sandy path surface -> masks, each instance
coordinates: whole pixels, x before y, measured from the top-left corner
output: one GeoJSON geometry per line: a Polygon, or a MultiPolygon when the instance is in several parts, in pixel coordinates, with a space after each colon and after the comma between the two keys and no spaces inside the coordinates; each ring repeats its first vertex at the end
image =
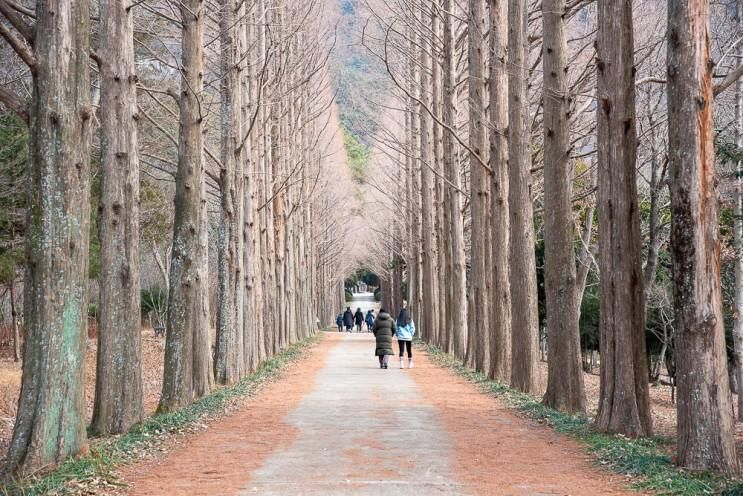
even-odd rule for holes
{"type": "Polygon", "coordinates": [[[380,370],[376,364],[371,335],[331,333],[312,351],[310,357],[292,366],[281,381],[268,385],[235,414],[186,439],[161,460],[126,467],[123,478],[132,485],[130,495],[267,495],[308,496],[359,495],[363,496],[428,495],[564,495],[581,496],[637,494],[623,491],[621,478],[595,468],[578,445],[547,428],[520,418],[449,371],[436,367],[419,353],[414,369],[399,370],[394,359],[389,370],[380,370]]]}

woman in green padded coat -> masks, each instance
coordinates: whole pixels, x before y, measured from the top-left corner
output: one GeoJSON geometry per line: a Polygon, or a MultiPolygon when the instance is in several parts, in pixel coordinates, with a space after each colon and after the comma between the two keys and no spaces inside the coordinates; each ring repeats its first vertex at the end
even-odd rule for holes
{"type": "Polygon", "coordinates": [[[375,355],[378,357],[380,368],[387,369],[388,367],[389,356],[394,355],[392,343],[392,339],[396,331],[395,320],[382,308],[373,325],[373,332],[376,338],[376,344],[375,355]]]}

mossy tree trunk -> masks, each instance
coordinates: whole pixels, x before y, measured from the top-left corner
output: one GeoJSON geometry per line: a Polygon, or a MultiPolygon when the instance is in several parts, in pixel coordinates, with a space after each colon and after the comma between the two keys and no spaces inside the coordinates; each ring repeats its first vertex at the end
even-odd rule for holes
{"type": "Polygon", "coordinates": [[[88,0],[37,1],[32,64],[33,90],[30,111],[26,264],[24,304],[25,331],[23,373],[16,420],[5,466],[6,474],[29,474],[60,463],[67,457],[79,454],[86,447],[84,380],[84,365],[87,323],[89,229],[90,213],[90,151],[92,110],[90,100],[89,57],[90,12],[88,0]]]}

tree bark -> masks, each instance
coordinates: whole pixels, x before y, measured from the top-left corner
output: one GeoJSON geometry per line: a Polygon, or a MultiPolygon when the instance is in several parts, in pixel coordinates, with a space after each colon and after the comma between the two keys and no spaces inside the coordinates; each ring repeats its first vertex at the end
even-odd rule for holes
{"type": "MultiPolygon", "coordinates": [[[[432,90],[431,80],[428,75],[432,70],[432,61],[429,50],[431,46],[423,36],[418,36],[419,58],[422,67],[418,70],[421,105],[418,106],[420,127],[420,154],[421,208],[420,212],[422,233],[421,244],[421,258],[422,284],[420,291],[422,298],[421,314],[419,314],[420,326],[420,333],[428,340],[435,339],[437,322],[435,303],[435,249],[433,229],[433,176],[431,169],[433,155],[431,152],[436,143],[432,141],[432,121],[424,107],[431,108],[432,102],[431,94],[432,90]]],[[[420,23],[428,21],[422,16],[422,6],[417,8],[420,23]]]]}
{"type": "MultiPolygon", "coordinates": [[[[444,131],[442,138],[444,167],[447,179],[455,188],[447,187],[451,244],[450,262],[447,272],[450,276],[449,280],[449,315],[451,342],[451,350],[456,357],[463,359],[465,354],[465,338],[468,332],[467,325],[467,277],[464,232],[464,221],[462,213],[462,180],[454,138],[449,131],[444,131]]],[[[454,124],[456,93],[454,67],[455,42],[453,34],[452,0],[443,0],[443,41],[444,45],[442,58],[443,92],[442,120],[445,126],[452,128],[454,124]]]]}
{"type": "Polygon", "coordinates": [[[490,28],[489,32],[490,62],[490,141],[489,164],[493,172],[490,177],[490,189],[491,263],[489,268],[492,278],[490,324],[490,366],[488,377],[506,385],[510,382],[511,364],[511,298],[509,278],[509,215],[508,202],[509,193],[508,184],[509,152],[508,136],[508,81],[507,52],[508,0],[488,0],[490,28]]]}
{"type": "Polygon", "coordinates": [[[509,0],[509,38],[508,42],[509,64],[509,190],[510,242],[509,247],[510,259],[512,351],[511,386],[527,394],[536,392],[538,379],[539,327],[534,231],[531,191],[531,164],[529,148],[530,141],[527,84],[528,73],[526,65],[528,49],[527,30],[527,9],[526,0],[509,0]]]}
{"type": "Polygon", "coordinates": [[[158,411],[167,412],[179,409],[191,403],[194,397],[194,366],[196,339],[199,325],[203,325],[203,287],[208,285],[208,281],[203,280],[201,234],[203,228],[202,207],[202,190],[204,179],[202,121],[199,98],[203,83],[203,5],[201,0],[187,0],[180,6],[183,27],[182,46],[181,92],[179,101],[180,113],[178,164],[176,179],[173,246],[172,250],[163,389],[158,411]]]}
{"type": "Polygon", "coordinates": [[[24,307],[25,331],[23,372],[16,420],[5,466],[6,474],[24,475],[58,464],[69,456],[77,454],[86,447],[84,380],[84,365],[87,325],[89,221],[91,115],[89,68],[89,2],[85,0],[58,0],[36,3],[37,21],[33,46],[35,57],[32,102],[30,108],[26,252],[24,307]]]}
{"type": "Polygon", "coordinates": [[[98,223],[100,246],[100,292],[98,314],[98,337],[95,397],[92,424],[93,432],[100,435],[125,433],[144,417],[141,353],[141,340],[139,224],[139,166],[137,144],[137,97],[133,42],[133,21],[129,2],[121,0],[104,0],[101,4],[101,58],[100,69],[101,91],[101,154],[102,188],[98,223]]]}
{"type": "Polygon", "coordinates": [[[694,2],[668,0],[668,105],[669,159],[671,202],[671,247],[676,338],[676,355],[678,394],[678,464],[696,470],[714,469],[732,472],[738,469],[733,432],[734,426],[728,376],[725,337],[723,322],[720,279],[720,245],[718,233],[712,85],[712,63],[709,50],[709,0],[694,2]]]}
{"type": "Polygon", "coordinates": [[[469,132],[471,188],[471,267],[470,272],[472,280],[470,289],[474,294],[473,298],[474,326],[469,330],[472,337],[471,351],[473,352],[472,363],[477,371],[487,371],[489,362],[489,334],[487,330],[491,323],[488,317],[490,260],[488,256],[490,252],[487,242],[490,226],[487,214],[490,208],[489,192],[489,181],[486,170],[480,163],[478,157],[484,157],[486,123],[484,114],[483,81],[484,66],[482,50],[484,46],[483,33],[483,0],[469,0],[468,35],[468,47],[469,69],[468,81],[469,93],[469,132]]]}
{"type": "MultiPolygon", "coordinates": [[[[739,421],[743,421],[743,161],[739,160],[736,164],[736,175],[734,199],[734,223],[733,230],[736,253],[735,264],[735,305],[733,335],[734,353],[735,359],[733,364],[738,386],[737,393],[737,417],[739,421]]],[[[737,145],[739,149],[743,149],[743,79],[739,79],[736,85],[736,97],[735,115],[737,127],[737,145]]],[[[739,33],[743,28],[743,0],[737,0],[737,19],[739,33]]],[[[739,43],[737,53],[737,67],[743,67],[743,44],[739,43]]]]}
{"type": "Polygon", "coordinates": [[[642,280],[642,255],[636,169],[637,142],[635,123],[635,92],[632,0],[598,0],[598,57],[597,62],[598,84],[598,103],[597,116],[600,283],[601,304],[600,313],[600,396],[596,425],[601,430],[633,437],[650,436],[652,422],[650,413],[645,328],[644,295],[642,280]]]}
{"type": "Polygon", "coordinates": [[[545,190],[544,197],[545,225],[545,278],[548,348],[548,384],[544,399],[545,405],[567,412],[585,412],[585,397],[581,363],[578,321],[579,315],[577,297],[572,204],[572,169],[569,159],[569,124],[570,112],[567,75],[567,43],[565,33],[565,0],[544,0],[542,6],[543,31],[544,123],[545,190]]]}
{"type": "Polygon", "coordinates": [[[242,253],[237,251],[242,224],[238,222],[243,199],[241,185],[242,175],[237,173],[238,163],[238,134],[240,130],[240,104],[241,98],[239,74],[237,64],[241,57],[238,51],[238,38],[235,0],[222,0],[220,16],[221,114],[221,158],[222,166],[220,172],[221,204],[218,243],[218,269],[217,318],[215,360],[215,381],[220,384],[232,384],[240,378],[240,365],[238,356],[238,335],[242,333],[242,322],[236,322],[237,311],[242,305],[242,301],[236,299],[239,286],[243,284],[238,273],[238,260],[242,260],[242,253]]]}

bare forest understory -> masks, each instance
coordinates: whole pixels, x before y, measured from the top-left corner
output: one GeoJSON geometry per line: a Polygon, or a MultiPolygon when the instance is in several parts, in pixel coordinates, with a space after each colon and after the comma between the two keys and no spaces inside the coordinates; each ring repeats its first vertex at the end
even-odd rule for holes
{"type": "MultiPolygon", "coordinates": [[[[16,413],[21,381],[21,363],[13,361],[11,348],[0,348],[0,450],[4,459],[11,437],[16,413]]],[[[142,328],[142,357],[144,406],[147,417],[153,415],[157,407],[162,387],[164,349],[165,341],[163,337],[155,337],[154,332],[151,328],[142,328]]],[[[88,339],[85,361],[85,380],[86,418],[89,423],[92,416],[95,388],[97,339],[88,339]]]]}

